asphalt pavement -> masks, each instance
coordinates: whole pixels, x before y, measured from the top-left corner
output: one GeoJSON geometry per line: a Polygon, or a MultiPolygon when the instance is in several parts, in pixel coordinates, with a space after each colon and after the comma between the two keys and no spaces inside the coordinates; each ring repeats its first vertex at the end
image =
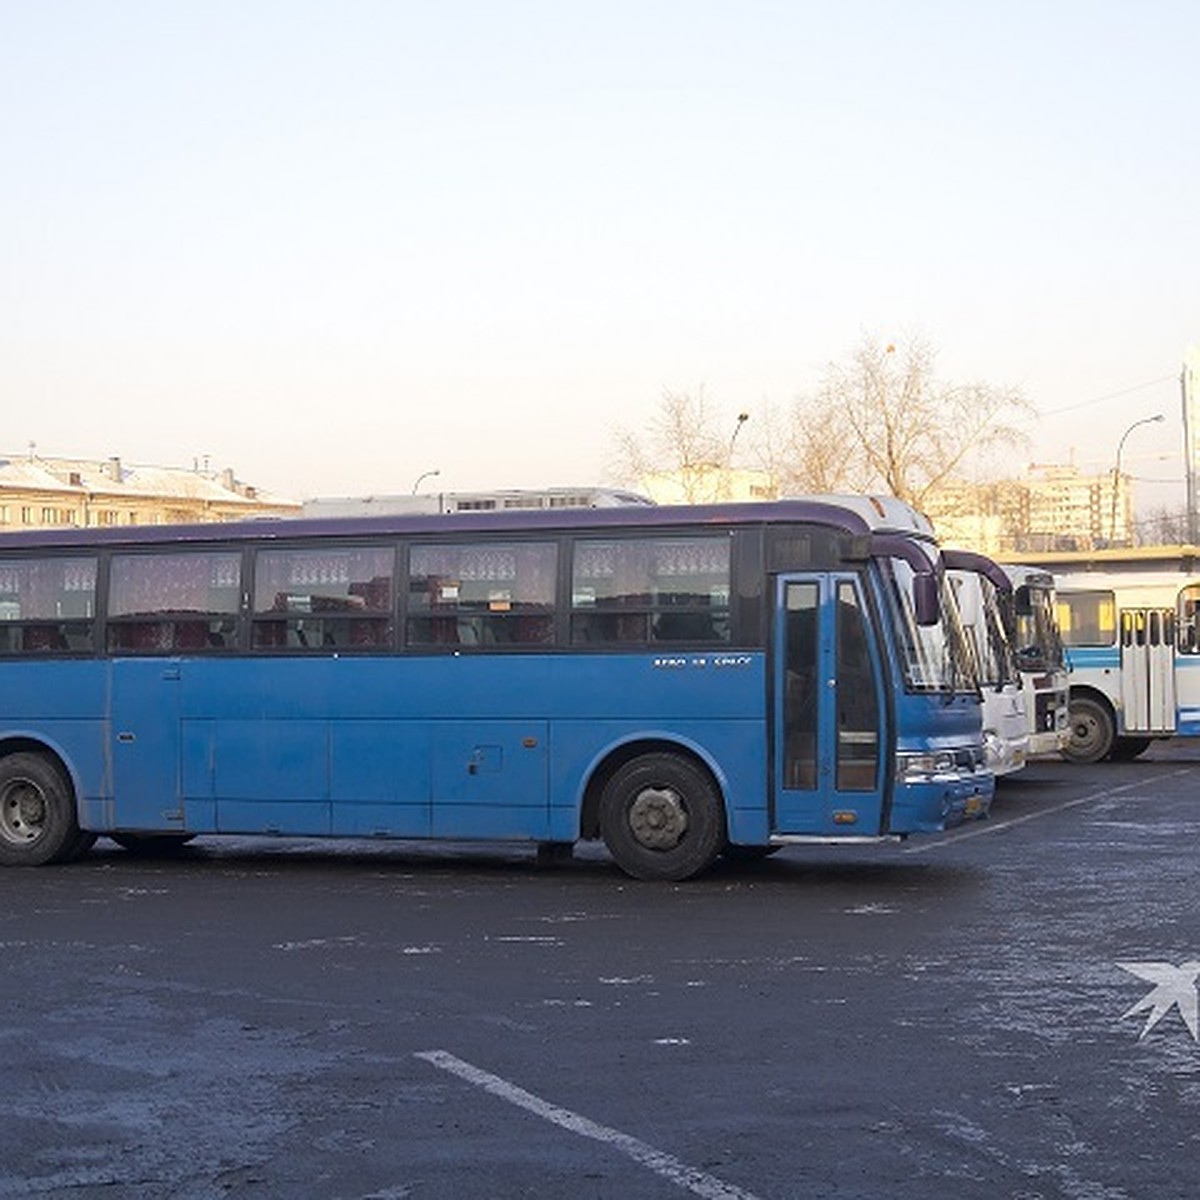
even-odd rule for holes
{"type": "Polygon", "coordinates": [[[991,819],[946,837],[877,848],[789,849],[758,865],[724,864],[688,884],[633,883],[594,846],[551,866],[523,847],[201,839],[174,858],[140,859],[104,841],[78,865],[0,872],[0,1197],[140,1198],[309,1197],[375,1200],[520,1197],[897,1198],[944,1200],[1153,1200],[1200,1195],[1200,1064],[1194,971],[1200,971],[1200,746],[1172,742],[1131,764],[1037,763],[1001,783],[991,819]]]}

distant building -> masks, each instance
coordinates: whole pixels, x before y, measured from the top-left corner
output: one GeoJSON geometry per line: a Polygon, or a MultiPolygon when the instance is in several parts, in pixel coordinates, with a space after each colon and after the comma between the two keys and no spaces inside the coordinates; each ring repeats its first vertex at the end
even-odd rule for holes
{"type": "Polygon", "coordinates": [[[239,480],[227,469],[218,473],[180,468],[130,465],[114,457],[101,460],[0,454],[0,534],[27,529],[62,527],[91,527],[218,522],[252,517],[296,515],[300,503],[269,494],[239,480]]]}
{"type": "Polygon", "coordinates": [[[943,542],[970,546],[993,556],[1037,552],[1091,550],[1112,545],[1130,545],[1133,539],[1133,479],[1123,471],[1114,489],[1114,472],[1087,474],[1070,464],[1031,464],[1023,478],[988,484],[975,484],[960,480],[946,482],[927,497],[925,507],[943,542]]]}
{"type": "Polygon", "coordinates": [[[645,476],[639,482],[640,486],[653,501],[660,504],[700,504],[736,501],[761,501],[778,499],[779,491],[775,479],[769,472],[757,469],[724,467],[713,463],[699,463],[674,470],[645,476]]]}

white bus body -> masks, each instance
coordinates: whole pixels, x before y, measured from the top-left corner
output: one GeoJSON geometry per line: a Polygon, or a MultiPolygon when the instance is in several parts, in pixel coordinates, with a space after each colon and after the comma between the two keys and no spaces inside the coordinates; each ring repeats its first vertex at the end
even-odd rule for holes
{"type": "Polygon", "coordinates": [[[1029,755],[1039,755],[1060,752],[1066,748],[1070,733],[1068,698],[1069,680],[1064,650],[1056,619],[1055,578],[1047,569],[1022,565],[1002,564],[1013,585],[1013,600],[1007,612],[1009,633],[1019,670],[1029,733],[1029,755]]]}
{"type": "Polygon", "coordinates": [[[1137,757],[1153,739],[1200,734],[1200,574],[1194,573],[1190,558],[1181,557],[1176,569],[1165,568],[1160,560],[1151,566],[1101,572],[1056,573],[1057,611],[1070,669],[1070,741],[1065,753],[1072,760],[1086,762],[1137,757]]]}
{"type": "Polygon", "coordinates": [[[1029,746],[1029,725],[1020,675],[1002,614],[999,595],[993,582],[978,572],[964,569],[952,569],[947,572],[957,601],[962,625],[972,648],[982,700],[981,708],[986,765],[997,777],[1018,770],[1025,765],[1029,746]]]}

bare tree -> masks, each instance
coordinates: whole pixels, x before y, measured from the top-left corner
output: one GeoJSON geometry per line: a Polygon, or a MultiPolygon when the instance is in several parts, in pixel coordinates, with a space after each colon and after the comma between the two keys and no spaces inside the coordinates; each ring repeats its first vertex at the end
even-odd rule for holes
{"type": "Polygon", "coordinates": [[[792,415],[796,458],[821,486],[832,482],[858,489],[880,488],[919,507],[932,490],[1001,447],[1019,445],[1025,438],[1015,420],[1031,409],[1018,390],[981,383],[955,384],[937,379],[936,354],[928,342],[917,334],[898,346],[866,335],[845,364],[831,364],[816,397],[798,403],[792,415]]]}
{"type": "Polygon", "coordinates": [[[616,431],[613,473],[624,482],[635,484],[654,476],[669,476],[677,483],[686,502],[697,503],[719,499],[729,464],[732,440],[718,414],[708,402],[702,388],[695,393],[665,391],[644,432],[621,428],[616,431]]]}
{"type": "Polygon", "coordinates": [[[834,410],[825,410],[817,400],[797,400],[784,416],[771,405],[765,405],[761,418],[756,420],[754,442],[759,461],[782,495],[821,494],[864,491],[870,482],[870,470],[855,456],[848,454],[845,438],[837,435],[838,417],[834,410]]]}

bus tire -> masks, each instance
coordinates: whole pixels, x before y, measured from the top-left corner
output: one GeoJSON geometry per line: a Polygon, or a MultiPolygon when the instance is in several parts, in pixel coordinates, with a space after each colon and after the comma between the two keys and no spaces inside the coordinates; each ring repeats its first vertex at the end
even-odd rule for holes
{"type": "Polygon", "coordinates": [[[1150,746],[1152,739],[1148,737],[1136,736],[1122,736],[1115,738],[1109,757],[1114,761],[1132,761],[1140,755],[1150,746]]]}
{"type": "Polygon", "coordinates": [[[85,852],[95,840],[95,836],[79,828],[73,790],[57,764],[47,756],[36,752],[17,752],[0,759],[0,866],[34,866],[67,861],[85,852]]]}
{"type": "Polygon", "coordinates": [[[617,769],[605,785],[600,802],[600,830],[606,846],[618,866],[636,880],[679,881],[688,879],[708,868],[723,850],[726,841],[723,804],[710,775],[693,761],[678,754],[657,751],[634,758],[617,769]]]}
{"type": "Polygon", "coordinates": [[[1069,738],[1061,753],[1069,761],[1080,764],[1090,764],[1100,762],[1109,756],[1113,748],[1115,737],[1115,725],[1112,713],[1103,702],[1086,696],[1071,697],[1069,704],[1069,738]]]}

